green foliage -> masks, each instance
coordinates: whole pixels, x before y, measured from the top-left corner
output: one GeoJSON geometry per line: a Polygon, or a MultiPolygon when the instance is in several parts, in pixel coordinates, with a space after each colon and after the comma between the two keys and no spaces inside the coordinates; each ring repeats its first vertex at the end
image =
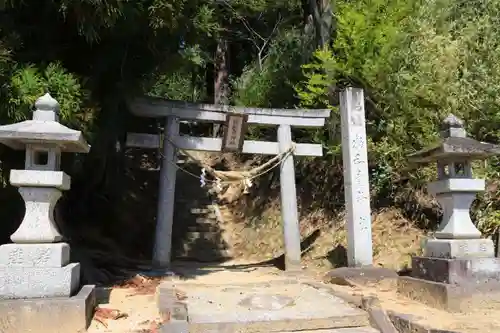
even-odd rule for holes
{"type": "Polygon", "coordinates": [[[170,73],[166,75],[162,75],[156,79],[156,81],[153,86],[149,91],[148,94],[152,96],[161,97],[166,97],[174,100],[197,101],[201,99],[200,92],[195,90],[195,87],[193,87],[191,79],[184,72],[178,71],[179,72],[170,73]]]}
{"type": "MultiPolygon", "coordinates": [[[[338,202],[341,186],[340,119],[338,109],[338,92],[346,86],[357,86],[365,89],[371,182],[374,199],[411,202],[418,194],[407,188],[418,188],[435,174],[432,168],[418,170],[408,169],[407,154],[430,144],[437,139],[439,122],[450,112],[466,120],[468,133],[478,140],[500,143],[500,99],[500,2],[484,0],[338,0],[331,4],[336,18],[332,22],[332,44],[313,53],[314,34],[304,12],[308,2],[259,0],[210,1],[160,0],[121,1],[83,0],[43,1],[28,0],[24,1],[0,1],[0,122],[9,123],[29,118],[36,98],[48,91],[60,102],[62,121],[69,126],[81,129],[93,140],[84,184],[72,190],[82,194],[86,199],[70,207],[93,206],[118,207],[122,172],[117,144],[124,135],[126,112],[122,99],[143,93],[173,99],[199,101],[211,98],[207,83],[212,80],[215,48],[220,40],[228,40],[232,101],[236,105],[292,108],[296,106],[311,108],[331,108],[332,116],[323,130],[295,131],[294,138],[323,143],[327,154],[322,161],[300,159],[301,181],[312,189],[314,200],[322,195],[333,203],[338,202]]],[[[498,184],[490,182],[488,191],[478,200],[475,216],[484,233],[493,233],[500,225],[498,184]]],[[[478,164],[476,171],[489,179],[499,179],[500,163],[493,158],[485,167],[478,164]]],[[[426,200],[411,204],[416,217],[432,204],[426,200]]],[[[110,217],[97,213],[105,226],[113,223],[117,212],[108,208],[110,217]]],[[[95,218],[86,216],[87,207],[75,214],[85,223],[95,218]]],[[[3,166],[9,165],[10,157],[2,154],[3,166]]],[[[264,130],[253,135],[275,135],[264,130]]]]}
{"type": "Polygon", "coordinates": [[[81,116],[85,93],[77,77],[73,74],[69,73],[62,67],[60,63],[50,63],[43,71],[38,69],[33,65],[24,66],[17,69],[13,72],[10,84],[11,92],[8,105],[4,106],[7,110],[9,118],[14,121],[18,121],[30,119],[34,104],[37,98],[49,91],[58,101],[60,105],[60,116],[62,121],[78,128],[83,126],[78,120],[81,116]]]}
{"type": "Polygon", "coordinates": [[[234,103],[238,105],[270,107],[293,107],[297,100],[293,88],[302,78],[300,67],[306,59],[304,54],[308,44],[308,36],[303,36],[302,32],[297,29],[284,32],[275,38],[271,45],[268,55],[261,69],[256,62],[248,65],[234,83],[235,90],[233,95],[234,103]]]}
{"type": "MultiPolygon", "coordinates": [[[[437,139],[439,123],[447,114],[452,113],[466,120],[469,135],[479,140],[498,143],[500,138],[498,128],[500,114],[498,110],[500,92],[499,25],[500,1],[476,1],[428,0],[420,1],[382,0],[337,1],[337,17],[336,38],[331,48],[315,51],[313,62],[302,67],[306,81],[296,87],[302,105],[309,107],[331,107],[334,111],[338,101],[334,100],[331,93],[350,85],[365,88],[370,155],[371,164],[375,166],[371,178],[375,193],[388,192],[394,194],[397,189],[394,185],[401,179],[412,178],[414,186],[435,175],[428,170],[408,172],[406,154],[429,145],[437,139]]],[[[489,211],[490,216],[481,218],[488,226],[499,219],[494,207],[499,206],[490,201],[478,206],[489,211]]],[[[326,131],[323,140],[330,150],[339,153],[339,137],[328,136],[326,131]]],[[[330,127],[338,122],[338,115],[335,111],[330,127]]],[[[499,164],[490,164],[490,170],[498,170],[499,164]]]]}

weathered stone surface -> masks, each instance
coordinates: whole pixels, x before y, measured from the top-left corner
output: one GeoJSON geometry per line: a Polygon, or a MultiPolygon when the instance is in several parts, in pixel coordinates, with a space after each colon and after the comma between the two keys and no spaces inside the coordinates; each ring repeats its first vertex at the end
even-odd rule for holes
{"type": "Polygon", "coordinates": [[[458,333],[460,332],[438,329],[432,328],[426,325],[419,323],[422,318],[411,315],[393,312],[394,311],[388,311],[387,313],[394,325],[400,333],[458,333]]]}
{"type": "MultiPolygon", "coordinates": [[[[380,331],[375,329],[371,327],[366,326],[364,327],[349,327],[345,328],[325,329],[315,330],[285,331],[279,333],[380,333],[380,331]]],[[[218,328],[205,331],[204,333],[235,333],[235,331],[232,331],[231,328],[223,327],[222,326],[218,328]]],[[[245,331],[238,331],[238,333],[244,332],[246,333],[253,332],[257,333],[261,333],[264,331],[249,331],[243,330],[245,331]]],[[[189,331],[182,331],[186,333],[189,331]]],[[[169,330],[164,332],[170,332],[169,330]]],[[[176,331],[171,331],[174,332],[176,331]]],[[[442,332],[445,333],[447,332],[442,332]]],[[[454,332],[449,332],[452,333],[454,332]]]]}
{"type": "Polygon", "coordinates": [[[0,267],[6,266],[13,267],[45,267],[56,268],[65,266],[69,264],[70,256],[70,249],[69,245],[65,243],[43,244],[12,244],[0,245],[0,267]]]}
{"type": "Polygon", "coordinates": [[[294,305],[294,300],[289,297],[278,295],[252,295],[245,298],[240,301],[238,305],[246,307],[250,309],[263,310],[267,310],[271,311],[276,310],[280,310],[286,307],[294,305]]]}
{"type": "Polygon", "coordinates": [[[444,283],[464,285],[469,284],[485,283],[493,280],[500,282],[500,258],[486,258],[464,259],[450,259],[440,258],[418,257],[412,257],[412,277],[438,282],[444,283]]]}
{"type": "Polygon", "coordinates": [[[81,333],[85,332],[90,323],[95,305],[95,301],[94,286],[88,285],[82,287],[75,296],[67,298],[20,299],[14,300],[0,300],[0,332],[5,333],[18,333],[22,332],[45,333],[81,333]]]}
{"type": "Polygon", "coordinates": [[[10,184],[17,187],[21,186],[28,187],[52,187],[57,188],[61,190],[70,190],[71,178],[65,172],[59,171],[33,170],[11,170],[10,175],[10,184]]]}
{"type": "Polygon", "coordinates": [[[246,287],[230,288],[226,286],[191,286],[187,291],[188,320],[190,324],[190,332],[237,332],[242,329],[246,332],[277,332],[289,330],[328,329],[343,327],[360,327],[368,325],[368,315],[363,311],[353,307],[343,300],[324,291],[302,284],[267,283],[262,285],[254,284],[246,287]],[[287,306],[276,310],[262,309],[240,305],[242,300],[253,295],[277,295],[295,300],[293,306],[287,306]]]}
{"type": "Polygon", "coordinates": [[[429,257],[444,258],[448,258],[452,259],[457,258],[490,258],[494,257],[494,244],[492,240],[488,239],[428,239],[424,249],[424,256],[429,257]]]}
{"type": "Polygon", "coordinates": [[[398,293],[414,300],[419,301],[430,306],[447,310],[453,312],[467,311],[478,306],[483,306],[486,301],[492,306],[500,306],[500,282],[494,281],[476,284],[470,283],[466,285],[455,285],[431,281],[410,277],[400,277],[398,280],[398,293]]]}
{"type": "Polygon", "coordinates": [[[471,138],[451,136],[443,139],[441,142],[434,146],[422,150],[408,156],[411,163],[425,164],[452,157],[456,158],[467,157],[470,159],[483,159],[500,154],[500,149],[498,145],[487,143],[477,141],[471,138]]]}
{"type": "Polygon", "coordinates": [[[480,179],[469,179],[456,178],[452,179],[445,179],[436,181],[429,184],[428,189],[429,193],[434,194],[443,209],[443,216],[437,231],[434,234],[436,238],[443,239],[477,239],[481,238],[481,233],[476,227],[472,221],[469,212],[471,204],[475,200],[477,192],[484,190],[484,180],[480,179]]]}
{"type": "Polygon", "coordinates": [[[38,99],[35,104],[36,110],[33,114],[33,120],[27,120],[22,122],[0,126],[0,143],[4,144],[14,149],[24,149],[26,144],[38,143],[59,145],[65,149],[63,151],[79,153],[88,153],[90,148],[83,136],[82,132],[68,128],[58,122],[59,104],[48,93],[38,99]]]}
{"type": "Polygon", "coordinates": [[[79,286],[80,274],[80,265],[77,263],[72,263],[60,268],[36,267],[0,267],[0,299],[32,298],[55,297],[70,297],[76,290],[79,286]]]}
{"type": "Polygon", "coordinates": [[[176,320],[185,321],[188,319],[187,306],[184,302],[182,302],[183,297],[180,297],[181,293],[169,282],[163,282],[157,289],[157,303],[159,312],[163,320],[176,320]]]}
{"type": "Polygon", "coordinates": [[[373,283],[377,283],[383,280],[392,280],[396,281],[399,275],[394,271],[386,268],[370,266],[355,268],[357,267],[343,267],[334,269],[327,273],[324,279],[326,282],[333,283],[341,285],[350,285],[352,281],[361,284],[373,283]]]}
{"type": "Polygon", "coordinates": [[[189,333],[190,331],[188,322],[184,320],[172,320],[169,322],[165,323],[161,325],[160,332],[163,333],[189,333]]]}
{"type": "Polygon", "coordinates": [[[62,193],[59,189],[47,187],[46,188],[38,187],[20,187],[19,192],[24,200],[26,208],[25,215],[18,229],[11,236],[11,240],[15,243],[52,243],[62,241],[62,236],[59,232],[55,224],[53,210],[62,193]]]}
{"type": "Polygon", "coordinates": [[[364,93],[362,89],[348,87],[340,95],[341,132],[344,178],[347,238],[347,259],[349,266],[355,267],[373,264],[372,235],[370,199],[370,193],[368,159],[366,133],[366,127],[364,93]]]}
{"type": "MultiPolygon", "coordinates": [[[[379,333],[379,331],[371,327],[348,327],[350,328],[346,328],[328,329],[324,330],[300,331],[300,333],[379,333]]],[[[294,333],[291,331],[287,331],[289,332],[281,332],[284,333],[294,333]]],[[[297,333],[297,331],[293,331],[295,332],[297,333]]]]}

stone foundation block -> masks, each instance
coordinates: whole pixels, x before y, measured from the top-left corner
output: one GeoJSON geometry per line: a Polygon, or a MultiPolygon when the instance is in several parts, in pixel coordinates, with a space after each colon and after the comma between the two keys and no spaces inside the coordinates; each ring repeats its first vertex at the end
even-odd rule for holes
{"type": "Polygon", "coordinates": [[[0,267],[36,267],[59,268],[69,264],[70,258],[70,248],[68,244],[64,243],[29,244],[13,244],[0,245],[0,267]]]}
{"type": "Polygon", "coordinates": [[[500,281],[500,258],[486,258],[464,259],[446,259],[442,258],[412,257],[412,277],[419,278],[436,282],[462,285],[483,283],[491,281],[500,281]]]}
{"type": "Polygon", "coordinates": [[[62,171],[42,170],[11,170],[10,175],[10,181],[11,185],[19,187],[52,187],[57,188],[61,190],[70,190],[71,177],[62,171]]]}
{"type": "Polygon", "coordinates": [[[160,330],[161,333],[189,333],[189,325],[187,321],[183,320],[172,320],[172,321],[165,323],[162,324],[160,330]]]}
{"type": "Polygon", "coordinates": [[[364,285],[375,284],[383,282],[387,282],[395,288],[397,283],[398,275],[395,271],[382,267],[367,266],[363,267],[344,267],[336,268],[327,273],[324,278],[325,282],[343,285],[350,285],[351,281],[364,285]]]}
{"type": "Polygon", "coordinates": [[[452,259],[457,258],[487,258],[495,256],[493,240],[488,239],[428,239],[424,249],[424,257],[450,258],[452,259]]]}
{"type": "Polygon", "coordinates": [[[168,283],[164,282],[157,288],[157,292],[158,298],[157,303],[159,312],[162,318],[167,321],[170,320],[188,320],[187,304],[179,300],[176,293],[176,289],[168,283]]]}
{"type": "Polygon", "coordinates": [[[34,267],[0,267],[0,299],[34,298],[55,297],[71,297],[79,286],[80,274],[80,264],[76,263],[72,263],[60,268],[34,267]]]}
{"type": "Polygon", "coordinates": [[[96,302],[95,297],[94,286],[88,285],[82,287],[75,296],[67,298],[20,299],[12,300],[0,300],[0,332],[5,333],[34,332],[39,333],[84,333],[90,324],[96,302]]]}
{"type": "Polygon", "coordinates": [[[461,285],[456,285],[436,282],[410,277],[400,277],[398,280],[398,293],[412,299],[423,303],[432,307],[438,308],[453,312],[465,312],[475,308],[484,307],[487,302],[489,307],[500,307],[500,282],[496,281],[492,281],[485,283],[461,285]]]}
{"type": "Polygon", "coordinates": [[[393,324],[400,333],[461,333],[459,332],[432,328],[427,325],[422,323],[425,319],[425,318],[407,314],[399,313],[392,311],[387,311],[387,314],[391,320],[393,324]]]}

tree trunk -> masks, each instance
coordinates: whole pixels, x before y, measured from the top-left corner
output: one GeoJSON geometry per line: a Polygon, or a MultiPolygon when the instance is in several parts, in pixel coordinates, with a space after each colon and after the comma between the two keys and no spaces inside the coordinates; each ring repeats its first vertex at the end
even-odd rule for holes
{"type": "Polygon", "coordinates": [[[309,0],[311,14],[313,19],[316,35],[316,41],[317,47],[322,48],[329,44],[331,40],[332,34],[333,13],[332,6],[329,0],[309,0]]]}
{"type": "MultiPolygon", "coordinates": [[[[227,40],[223,38],[220,38],[217,43],[215,54],[214,65],[214,97],[213,104],[227,104],[229,96],[229,44],[227,40]]],[[[220,124],[214,124],[213,129],[213,137],[217,137],[218,133],[220,129],[220,124]]]]}

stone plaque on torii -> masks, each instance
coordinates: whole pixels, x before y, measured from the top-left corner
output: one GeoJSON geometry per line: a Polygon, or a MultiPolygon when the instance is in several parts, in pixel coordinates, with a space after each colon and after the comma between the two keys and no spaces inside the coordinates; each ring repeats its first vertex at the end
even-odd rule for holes
{"type": "MultiPolygon", "coordinates": [[[[313,110],[301,109],[278,109],[243,107],[236,107],[224,105],[201,104],[142,97],[132,100],[128,104],[132,114],[140,117],[165,118],[163,144],[160,135],[141,133],[128,133],[126,146],[131,147],[157,149],[162,148],[162,165],[160,171],[159,197],[153,261],[156,266],[166,267],[170,265],[173,212],[175,196],[176,167],[172,167],[176,162],[176,147],[180,149],[211,152],[236,151],[248,154],[275,155],[285,152],[293,145],[293,153],[281,160],[280,173],[281,209],[285,249],[285,262],[286,270],[297,270],[301,268],[300,235],[293,156],[323,156],[323,147],[319,144],[293,143],[291,127],[316,128],[324,126],[326,120],[330,115],[330,109],[313,110]],[[179,133],[179,121],[222,123],[231,124],[231,117],[244,117],[243,121],[233,121],[233,128],[238,133],[231,138],[230,126],[226,126],[224,138],[193,137],[179,133]],[[244,133],[247,125],[277,126],[277,141],[264,141],[244,140],[244,133]],[[229,150],[228,143],[234,148],[229,150]]],[[[365,122],[363,89],[348,88],[341,93],[342,141],[344,160],[344,180],[346,191],[347,226],[349,239],[348,257],[350,266],[372,265],[371,221],[365,122]]]]}

